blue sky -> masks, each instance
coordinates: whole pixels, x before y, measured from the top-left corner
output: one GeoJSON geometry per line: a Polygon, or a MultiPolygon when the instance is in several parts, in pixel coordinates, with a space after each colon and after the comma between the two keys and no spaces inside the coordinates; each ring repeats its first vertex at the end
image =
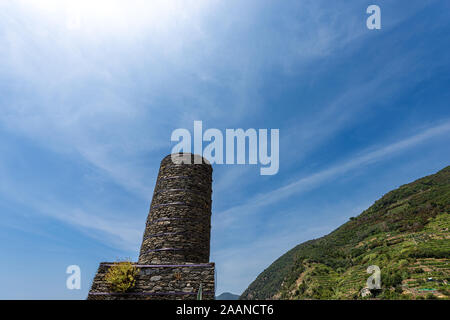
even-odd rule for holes
{"type": "Polygon", "coordinates": [[[280,128],[280,169],[277,175],[261,176],[257,165],[214,165],[211,259],[217,266],[218,293],[226,291],[241,293],[255,277],[280,255],[300,242],[325,235],[366,208],[387,191],[449,165],[450,101],[450,3],[446,1],[205,1],[107,1],[3,0],[0,5],[0,299],[85,299],[99,262],[128,258],[136,260],[160,160],[172,150],[171,132],[179,127],[193,130],[193,120],[202,120],[204,128],[280,128]],[[82,274],[82,290],[66,290],[66,266],[79,264],[82,274]],[[366,29],[366,8],[372,3],[381,7],[382,30],[366,29]],[[80,28],[68,28],[68,19],[78,12],[81,19],[80,28]]]}

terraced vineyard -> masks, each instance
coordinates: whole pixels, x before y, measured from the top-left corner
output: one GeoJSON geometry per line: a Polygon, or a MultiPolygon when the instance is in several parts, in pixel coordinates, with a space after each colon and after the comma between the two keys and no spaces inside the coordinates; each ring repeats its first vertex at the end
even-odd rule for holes
{"type": "Polygon", "coordinates": [[[240,299],[365,299],[369,298],[386,299],[448,299],[450,295],[450,214],[450,166],[437,173],[418,180],[388,193],[362,213],[326,236],[300,244],[282,256],[263,272],[257,278],[242,295],[240,299]],[[368,296],[362,297],[361,290],[365,287],[368,276],[366,270],[369,265],[377,265],[381,270],[381,290],[372,290],[368,296]]]}

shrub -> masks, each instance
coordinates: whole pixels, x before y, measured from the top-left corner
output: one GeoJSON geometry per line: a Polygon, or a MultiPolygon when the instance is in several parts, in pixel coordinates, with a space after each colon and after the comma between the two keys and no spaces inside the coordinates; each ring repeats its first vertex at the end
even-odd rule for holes
{"type": "Polygon", "coordinates": [[[402,293],[403,292],[403,288],[399,285],[398,284],[395,288],[395,292],[398,293],[402,293]]]}
{"type": "Polygon", "coordinates": [[[450,296],[450,290],[443,288],[438,290],[443,294],[447,296],[450,296]]]}
{"type": "Polygon", "coordinates": [[[127,291],[135,286],[136,277],[139,271],[131,262],[127,261],[117,262],[112,265],[105,276],[105,280],[110,286],[112,291],[115,292],[123,293],[127,291]]]}
{"type": "Polygon", "coordinates": [[[402,284],[402,276],[400,272],[399,271],[387,270],[383,270],[382,272],[381,279],[382,283],[386,288],[395,287],[402,284]]]}
{"type": "Polygon", "coordinates": [[[438,299],[436,296],[431,293],[429,293],[426,295],[426,299],[430,300],[434,300],[438,299]]]}
{"type": "Polygon", "coordinates": [[[401,259],[398,263],[399,267],[404,267],[408,265],[408,260],[405,259],[401,259]]]}

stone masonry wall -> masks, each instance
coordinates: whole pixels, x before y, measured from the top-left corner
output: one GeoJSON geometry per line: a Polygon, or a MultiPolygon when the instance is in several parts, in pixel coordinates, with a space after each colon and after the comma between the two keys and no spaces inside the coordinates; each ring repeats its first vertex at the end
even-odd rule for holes
{"type": "Polygon", "coordinates": [[[133,289],[125,293],[112,293],[104,278],[112,263],[104,262],[100,264],[97,274],[94,279],[88,296],[88,300],[124,300],[128,299],[139,300],[196,300],[200,284],[202,284],[203,300],[214,299],[214,263],[202,264],[161,265],[135,265],[140,271],[136,279],[136,284],[133,289]]]}
{"type": "MultiPolygon", "coordinates": [[[[212,168],[209,163],[197,164],[173,164],[170,154],[162,160],[152,200],[141,247],[139,260],[140,264],[180,263],[184,262],[205,263],[209,261],[210,248],[212,173],[212,168]]],[[[195,160],[191,154],[192,163],[195,160]]]]}

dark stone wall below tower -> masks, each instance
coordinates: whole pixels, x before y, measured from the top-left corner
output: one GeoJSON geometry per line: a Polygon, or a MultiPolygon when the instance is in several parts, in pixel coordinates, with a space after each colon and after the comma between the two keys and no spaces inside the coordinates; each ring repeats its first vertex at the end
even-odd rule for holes
{"type": "Polygon", "coordinates": [[[134,264],[140,271],[136,279],[136,284],[133,289],[125,293],[116,293],[110,292],[110,289],[104,278],[110,267],[114,263],[104,262],[99,265],[98,271],[94,279],[88,296],[88,300],[185,300],[196,300],[200,284],[202,284],[202,300],[211,300],[215,298],[214,295],[214,263],[202,264],[160,265],[144,265],[134,264]]]}

